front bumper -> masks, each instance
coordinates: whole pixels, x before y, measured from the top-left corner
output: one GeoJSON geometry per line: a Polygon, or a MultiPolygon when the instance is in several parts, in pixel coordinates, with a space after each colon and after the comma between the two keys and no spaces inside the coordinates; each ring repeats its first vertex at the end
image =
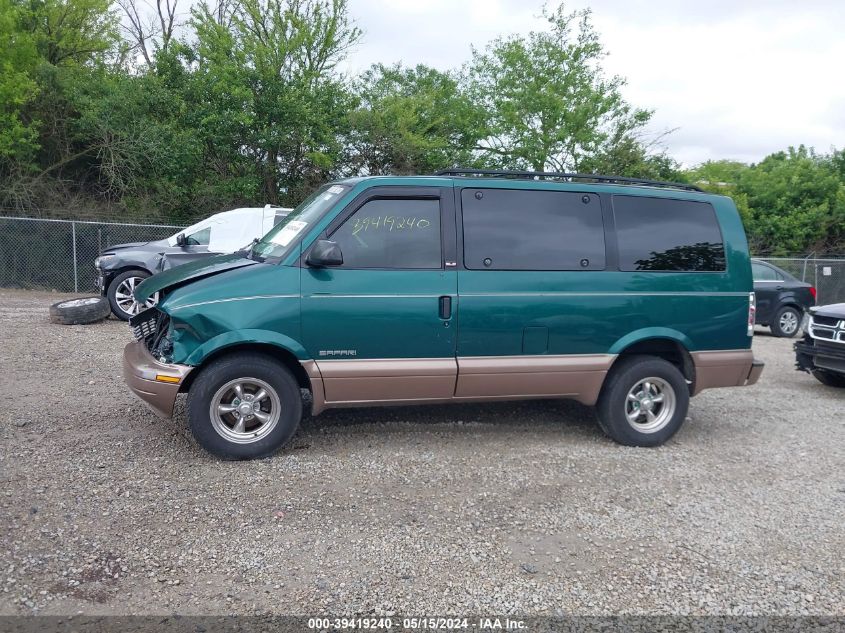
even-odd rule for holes
{"type": "Polygon", "coordinates": [[[154,358],[141,341],[133,341],[124,347],[123,360],[123,372],[124,380],[129,387],[137,396],[143,400],[160,416],[167,418],[172,416],[175,400],[185,379],[194,368],[186,365],[160,363],[154,358]]]}
{"type": "Polygon", "coordinates": [[[95,268],[95,272],[94,283],[95,287],[101,295],[105,296],[107,292],[107,289],[113,274],[98,268],[95,268]]]}
{"type": "Polygon", "coordinates": [[[845,374],[845,346],[841,343],[815,340],[808,335],[802,340],[795,343],[794,348],[796,355],[796,366],[798,370],[810,372],[816,369],[820,369],[833,372],[845,374]]]}

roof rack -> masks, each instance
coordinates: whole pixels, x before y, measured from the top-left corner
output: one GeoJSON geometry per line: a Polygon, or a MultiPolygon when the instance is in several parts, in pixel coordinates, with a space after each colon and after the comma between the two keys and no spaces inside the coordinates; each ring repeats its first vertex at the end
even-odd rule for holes
{"type": "Polygon", "coordinates": [[[547,172],[459,168],[451,168],[435,172],[435,176],[486,176],[525,179],[552,179],[574,181],[589,181],[601,183],[608,183],[630,185],[639,185],[686,190],[690,191],[703,192],[701,188],[689,184],[618,176],[556,172],[547,172]]]}

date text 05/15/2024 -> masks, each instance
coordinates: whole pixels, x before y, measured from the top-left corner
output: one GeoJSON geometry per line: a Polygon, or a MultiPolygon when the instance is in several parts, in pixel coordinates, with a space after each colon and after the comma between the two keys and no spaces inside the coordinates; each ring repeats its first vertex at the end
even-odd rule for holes
{"type": "Polygon", "coordinates": [[[400,631],[421,630],[445,630],[512,631],[527,630],[525,621],[516,619],[493,617],[467,618],[421,617],[405,617],[401,618],[387,617],[370,617],[344,618],[317,617],[308,619],[308,628],[321,631],[342,630],[396,630],[400,631]]]}

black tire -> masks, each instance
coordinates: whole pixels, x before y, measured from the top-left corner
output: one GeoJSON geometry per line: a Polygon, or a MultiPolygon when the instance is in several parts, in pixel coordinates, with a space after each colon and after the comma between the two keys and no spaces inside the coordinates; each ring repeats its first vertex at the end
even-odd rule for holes
{"type": "MultiPolygon", "coordinates": [[[[660,358],[642,355],[620,359],[613,367],[604,384],[597,406],[599,425],[608,436],[618,443],[629,446],[651,447],[663,444],[679,430],[686,417],[689,404],[689,389],[682,373],[672,364],[660,358]],[[628,421],[629,392],[650,377],[658,380],[651,384],[652,389],[662,386],[663,402],[650,401],[650,394],[642,400],[631,401],[632,414],[647,416],[646,408],[639,412],[640,407],[655,407],[653,414],[657,421],[661,420],[666,403],[672,402],[672,408],[664,410],[666,417],[653,429],[648,428],[648,424],[657,424],[648,418],[636,423],[628,421]]],[[[644,388],[636,393],[645,394],[644,388]]]]}
{"type": "MultiPolygon", "coordinates": [[[[227,460],[241,460],[267,457],[276,452],[294,436],[302,417],[302,400],[299,384],[287,368],[270,357],[253,353],[236,353],[217,360],[202,368],[190,388],[187,406],[190,429],[199,444],[212,454],[227,460]],[[237,416],[235,412],[220,414],[216,420],[212,419],[211,409],[214,402],[224,401],[224,406],[231,406],[235,403],[246,404],[248,395],[259,395],[258,391],[249,391],[255,385],[270,394],[262,400],[260,412],[273,419],[274,406],[278,407],[278,416],[269,431],[262,432],[260,426],[251,429],[247,420],[239,432],[236,424],[237,416]],[[244,397],[243,401],[238,400],[233,389],[229,390],[227,386],[235,381],[241,384],[244,397]],[[223,434],[221,424],[228,430],[229,438],[223,434]],[[225,396],[228,392],[234,397],[231,401],[225,396]],[[270,391],[275,391],[275,402],[270,391]]],[[[259,425],[259,421],[250,416],[251,424],[259,425]]]]}
{"type": "Polygon", "coordinates": [[[135,269],[122,272],[114,278],[109,285],[106,293],[111,309],[111,313],[121,320],[129,320],[133,314],[124,310],[119,304],[116,294],[123,283],[132,278],[145,279],[151,276],[149,272],[139,269],[135,269]]]}
{"type": "Polygon", "coordinates": [[[845,388],[845,375],[840,374],[817,369],[812,371],[812,374],[818,381],[827,386],[842,388],[845,388]]]}
{"type": "Polygon", "coordinates": [[[73,299],[55,303],[49,307],[50,322],[66,325],[91,324],[100,321],[108,317],[110,312],[110,305],[104,297],[84,297],[86,298],[73,299]]]}
{"type": "Polygon", "coordinates": [[[791,306],[784,306],[778,310],[770,325],[771,333],[778,337],[791,338],[795,337],[800,330],[801,322],[803,315],[801,311],[791,306]],[[783,318],[785,322],[786,327],[780,323],[783,318]],[[791,329],[793,321],[794,318],[794,329],[791,329]]]}

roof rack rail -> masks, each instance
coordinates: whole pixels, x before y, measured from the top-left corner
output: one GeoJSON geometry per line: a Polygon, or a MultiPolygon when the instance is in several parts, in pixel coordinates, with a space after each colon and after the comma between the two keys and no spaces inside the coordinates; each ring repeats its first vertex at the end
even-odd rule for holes
{"type": "Polygon", "coordinates": [[[700,192],[704,191],[700,188],[691,184],[635,178],[619,176],[557,172],[548,172],[457,168],[451,168],[435,172],[435,176],[486,176],[525,179],[553,179],[573,181],[591,181],[601,183],[611,183],[629,185],[643,185],[655,187],[670,188],[700,192]]]}

